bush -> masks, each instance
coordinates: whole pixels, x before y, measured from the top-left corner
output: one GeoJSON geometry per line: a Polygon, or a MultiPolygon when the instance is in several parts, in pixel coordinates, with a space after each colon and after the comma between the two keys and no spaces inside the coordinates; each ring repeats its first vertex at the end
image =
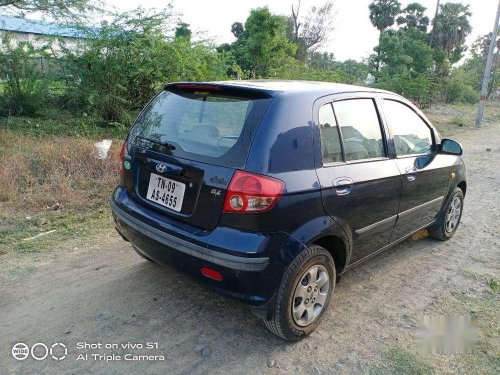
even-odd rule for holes
{"type": "Polygon", "coordinates": [[[457,102],[473,104],[479,100],[479,94],[474,88],[462,81],[452,78],[445,89],[445,99],[446,103],[455,103],[457,102]]]}
{"type": "Polygon", "coordinates": [[[460,116],[454,116],[450,121],[451,124],[458,125],[459,127],[463,127],[466,126],[466,123],[464,118],[460,116]]]}
{"type": "Polygon", "coordinates": [[[20,115],[35,116],[44,108],[49,95],[48,84],[49,80],[38,66],[38,62],[43,55],[43,52],[34,48],[30,43],[20,43],[14,46],[8,38],[4,38],[2,42],[3,46],[2,54],[0,52],[0,80],[3,81],[3,88],[0,98],[0,116],[16,116],[20,115]]]}
{"type": "Polygon", "coordinates": [[[303,80],[334,82],[343,82],[342,75],[338,72],[334,70],[326,70],[307,67],[302,62],[292,61],[285,65],[271,70],[269,78],[278,79],[303,80]]]}
{"type": "Polygon", "coordinates": [[[227,78],[227,67],[225,55],[217,53],[214,49],[202,44],[192,44],[188,38],[176,38],[168,41],[164,30],[169,25],[170,13],[162,12],[147,15],[142,9],[116,17],[111,23],[103,23],[100,28],[87,31],[89,36],[77,51],[66,51],[67,61],[67,69],[75,81],[67,95],[70,108],[86,112],[107,123],[114,123],[130,124],[130,110],[140,110],[167,82],[183,80],[215,80],[227,78]]]}
{"type": "Polygon", "coordinates": [[[422,74],[406,71],[393,75],[383,75],[379,77],[379,80],[375,86],[379,88],[398,93],[420,104],[426,104],[431,102],[434,96],[436,83],[426,74],[422,74]]]}

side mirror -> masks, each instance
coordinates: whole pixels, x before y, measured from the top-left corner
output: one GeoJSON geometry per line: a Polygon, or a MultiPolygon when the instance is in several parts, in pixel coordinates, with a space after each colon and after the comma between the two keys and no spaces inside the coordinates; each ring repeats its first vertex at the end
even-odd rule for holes
{"type": "Polygon", "coordinates": [[[458,155],[462,155],[463,151],[462,147],[460,143],[451,139],[445,139],[447,138],[443,139],[442,139],[441,143],[439,146],[439,152],[445,154],[458,155]]]}

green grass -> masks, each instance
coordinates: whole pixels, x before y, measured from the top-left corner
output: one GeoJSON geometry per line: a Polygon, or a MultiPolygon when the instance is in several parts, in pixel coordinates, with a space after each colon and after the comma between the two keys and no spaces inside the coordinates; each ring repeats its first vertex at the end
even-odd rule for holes
{"type": "Polygon", "coordinates": [[[100,123],[89,117],[82,116],[76,117],[64,112],[58,112],[56,113],[48,112],[39,118],[25,117],[14,117],[0,118],[0,129],[5,129],[36,137],[45,135],[58,136],[62,136],[81,137],[95,139],[108,138],[121,139],[125,138],[130,126],[116,123],[110,124],[100,123]]]}
{"type": "Polygon", "coordinates": [[[435,372],[434,368],[428,361],[413,353],[405,349],[396,347],[387,350],[382,354],[382,358],[379,364],[378,364],[368,372],[371,375],[419,375],[434,374],[435,372]]]}
{"type": "Polygon", "coordinates": [[[500,284],[496,278],[491,278],[489,282],[489,285],[493,292],[500,293],[500,284]]]}

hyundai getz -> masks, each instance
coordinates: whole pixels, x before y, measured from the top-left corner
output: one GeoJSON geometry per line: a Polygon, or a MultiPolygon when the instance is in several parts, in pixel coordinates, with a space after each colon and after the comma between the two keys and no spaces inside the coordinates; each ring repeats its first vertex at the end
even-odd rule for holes
{"type": "Polygon", "coordinates": [[[159,264],[167,264],[205,281],[216,291],[248,303],[273,333],[287,340],[297,340],[311,333],[323,319],[340,275],[358,263],[386,249],[425,227],[433,238],[446,240],[453,236],[460,222],[466,190],[465,168],[460,144],[450,139],[442,139],[425,115],[407,100],[390,92],[339,84],[296,81],[228,81],[222,82],[169,84],[140,113],[125,142],[120,155],[121,181],[112,196],[111,205],[117,231],[143,257],[159,264]]]}

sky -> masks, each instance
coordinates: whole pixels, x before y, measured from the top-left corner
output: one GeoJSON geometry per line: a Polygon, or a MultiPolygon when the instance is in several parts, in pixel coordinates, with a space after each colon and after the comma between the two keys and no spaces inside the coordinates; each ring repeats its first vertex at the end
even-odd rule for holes
{"type": "MultiPolygon", "coordinates": [[[[217,43],[231,42],[235,40],[230,30],[232,23],[237,21],[244,23],[251,9],[266,6],[275,14],[290,15],[292,5],[299,1],[282,0],[174,0],[173,5],[175,12],[180,13],[183,21],[190,24],[193,31],[198,32],[205,37],[211,37],[217,43]]],[[[369,19],[368,6],[372,0],[334,0],[334,28],[328,41],[320,50],[334,53],[337,60],[345,60],[350,59],[361,60],[371,54],[378,41],[378,30],[373,27],[369,19]]],[[[498,4],[497,0],[442,0],[441,3],[454,2],[469,4],[472,12],[471,23],[474,30],[466,42],[470,45],[480,35],[486,34],[492,31],[498,4]]],[[[149,0],[105,0],[107,4],[123,10],[133,9],[139,6],[146,8],[160,8],[166,5],[169,1],[149,0]]],[[[432,20],[435,10],[436,0],[400,0],[403,7],[412,2],[417,1],[427,8],[427,15],[432,20]]],[[[311,6],[324,4],[325,0],[301,0],[301,14],[305,15],[311,6]]]]}

